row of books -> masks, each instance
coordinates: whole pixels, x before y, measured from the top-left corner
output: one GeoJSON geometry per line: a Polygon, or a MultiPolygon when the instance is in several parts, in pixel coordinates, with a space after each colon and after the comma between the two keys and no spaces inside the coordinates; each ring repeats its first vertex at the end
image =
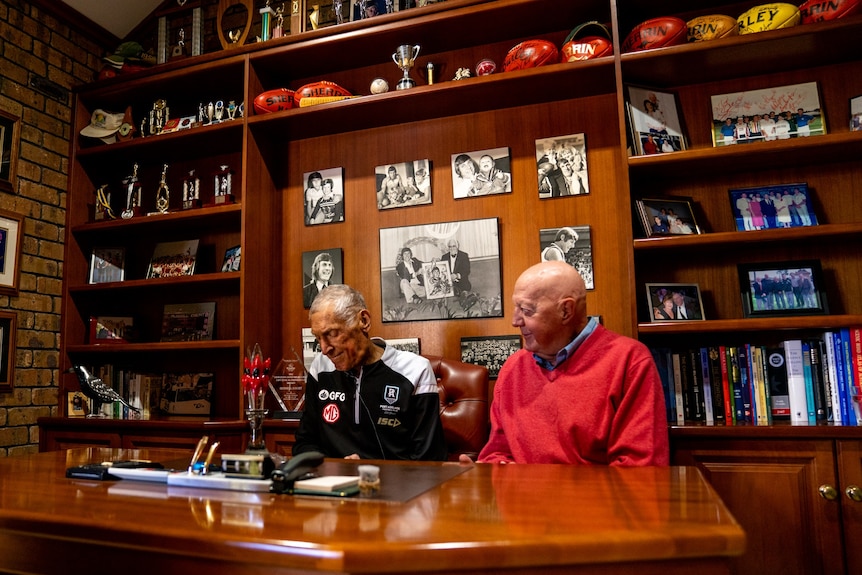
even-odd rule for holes
{"type": "Polygon", "coordinates": [[[668,348],[650,348],[664,387],[668,423],[672,424],[703,423],[710,425],[732,425],[736,424],[769,425],[775,421],[786,420],[795,425],[814,425],[827,422],[838,425],[862,425],[862,327],[823,332],[822,336],[805,339],[789,339],[772,346],[747,344],[732,346],[723,345],[679,350],[668,348]]]}

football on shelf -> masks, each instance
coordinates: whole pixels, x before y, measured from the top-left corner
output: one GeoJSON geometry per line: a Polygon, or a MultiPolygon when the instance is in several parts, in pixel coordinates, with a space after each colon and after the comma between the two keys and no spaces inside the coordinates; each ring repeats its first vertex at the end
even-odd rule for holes
{"type": "Polygon", "coordinates": [[[503,71],[507,72],[551,64],[560,63],[559,51],[555,45],[549,41],[536,39],[522,42],[510,49],[505,58],[503,65],[503,71]]]}
{"type": "Polygon", "coordinates": [[[295,99],[298,105],[303,97],[345,97],[353,95],[349,91],[335,83],[330,81],[323,80],[307,84],[299,88],[296,92],[295,99]]]}
{"type": "Polygon", "coordinates": [[[809,0],[800,5],[801,23],[806,24],[823,21],[833,20],[858,13],[862,4],[862,0],[809,0]]]}
{"type": "Polygon", "coordinates": [[[294,91],[284,88],[278,88],[266,91],[256,96],[253,102],[254,111],[258,114],[265,114],[295,108],[294,91]]]}
{"type": "Polygon", "coordinates": [[[676,17],[668,16],[666,17],[658,17],[647,20],[634,27],[624,40],[622,47],[624,53],[640,51],[683,44],[687,42],[687,29],[686,22],[676,17]]]}
{"type": "Polygon", "coordinates": [[[782,29],[796,26],[800,21],[800,11],[798,7],[792,4],[784,3],[774,3],[755,6],[742,14],[737,19],[739,35],[782,29]]]}
{"type": "Polygon", "coordinates": [[[738,31],[737,20],[730,16],[718,14],[714,14],[695,17],[687,22],[687,38],[688,42],[696,42],[705,41],[737,35],[738,31]]]}

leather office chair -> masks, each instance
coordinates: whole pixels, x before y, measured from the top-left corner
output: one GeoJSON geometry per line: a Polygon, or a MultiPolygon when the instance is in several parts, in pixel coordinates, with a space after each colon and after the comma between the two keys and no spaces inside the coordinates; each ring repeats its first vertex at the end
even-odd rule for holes
{"type": "Polygon", "coordinates": [[[489,437],[490,421],[488,400],[489,386],[489,375],[485,367],[435,356],[425,356],[431,363],[439,386],[441,419],[447,446],[449,461],[457,461],[460,454],[464,453],[475,459],[489,437]]]}

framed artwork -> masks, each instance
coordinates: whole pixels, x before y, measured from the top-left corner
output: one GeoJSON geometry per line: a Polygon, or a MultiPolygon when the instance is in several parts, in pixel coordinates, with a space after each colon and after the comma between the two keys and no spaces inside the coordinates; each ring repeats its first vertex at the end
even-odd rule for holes
{"type": "Polygon", "coordinates": [[[595,287],[594,281],[591,233],[590,225],[540,229],[541,261],[549,261],[558,260],[567,262],[579,272],[586,285],[586,289],[591,290],[595,287]]]}
{"type": "Polygon", "coordinates": [[[14,181],[16,174],[16,167],[18,154],[20,119],[17,117],[0,109],[0,190],[12,191],[14,186],[14,181]]]}
{"type": "Polygon", "coordinates": [[[683,235],[700,234],[701,230],[696,221],[692,207],[691,198],[685,197],[666,197],[662,198],[643,198],[635,201],[644,237],[676,235],[683,235]]]}
{"type": "Polygon", "coordinates": [[[227,249],[225,253],[221,270],[223,272],[238,272],[241,268],[241,246],[237,245],[227,249]]]}
{"type": "Polygon", "coordinates": [[[201,302],[199,303],[165,304],[163,314],[160,341],[164,342],[212,340],[215,320],[216,308],[216,302],[201,302]]]}
{"type": "Polygon", "coordinates": [[[799,260],[745,264],[738,264],[739,279],[744,318],[758,317],[806,315],[828,314],[828,310],[820,260],[799,260]]]}
{"type": "Polygon", "coordinates": [[[89,343],[93,344],[116,343],[127,343],[134,340],[134,318],[129,316],[97,316],[90,317],[89,324],[90,326],[89,343]]]}
{"type": "Polygon", "coordinates": [[[420,348],[420,338],[402,338],[400,339],[386,339],[387,346],[390,346],[403,351],[408,351],[418,355],[421,353],[420,348]]]}
{"type": "Polygon", "coordinates": [[[667,283],[647,283],[646,288],[650,322],[705,320],[699,284],[667,283]]]}
{"type": "Polygon", "coordinates": [[[320,291],[330,284],[343,284],[343,261],[341,248],[332,248],[328,249],[303,252],[302,257],[303,280],[302,288],[304,308],[308,309],[320,291]]]}
{"type": "Polygon", "coordinates": [[[382,165],[375,168],[377,206],[380,210],[428,204],[432,204],[431,187],[431,164],[429,159],[423,159],[403,163],[382,165]]]}
{"type": "Polygon", "coordinates": [[[4,210],[0,210],[0,293],[12,296],[17,295],[19,291],[20,263],[24,216],[4,210]]]}
{"type": "Polygon", "coordinates": [[[712,119],[712,140],[715,147],[821,135],[826,133],[825,119],[822,111],[816,82],[807,83],[716,95],[711,97],[712,119]]]}
{"type": "Polygon", "coordinates": [[[15,358],[16,347],[17,313],[5,311],[0,311],[0,393],[11,392],[14,386],[15,358]]]}
{"type": "Polygon", "coordinates": [[[304,202],[305,225],[313,225],[340,222],[344,221],[344,195],[343,168],[339,167],[309,172],[306,172],[302,178],[305,183],[304,202]]]}
{"type": "Polygon", "coordinates": [[[862,95],[850,98],[850,131],[862,131],[862,95]]]}
{"type": "Polygon", "coordinates": [[[89,280],[90,284],[117,282],[124,280],[124,268],[125,248],[103,247],[93,249],[91,257],[89,280]]]}
{"type": "Polygon", "coordinates": [[[461,319],[466,318],[503,317],[499,223],[497,218],[489,218],[380,229],[381,295],[382,322],[461,319]],[[449,285],[438,286],[436,269],[442,278],[448,272],[449,285]]]}
{"type": "Polygon", "coordinates": [[[196,259],[199,243],[198,239],[184,241],[165,242],[156,244],[148,269],[146,277],[148,279],[185,276],[194,274],[196,259]]]}
{"type": "Polygon", "coordinates": [[[508,148],[503,147],[464,153],[451,154],[452,170],[453,194],[455,199],[507,193],[512,193],[510,152],[508,148]]]}
{"type": "Polygon", "coordinates": [[[582,133],[552,138],[536,139],[536,148],[538,191],[540,199],[581,195],[589,194],[589,186],[586,151],[585,135],[582,133]]]}
{"type": "Polygon", "coordinates": [[[728,190],[737,231],[746,231],[781,228],[816,226],[818,222],[812,204],[809,190],[806,183],[787,184],[728,190]]]}
{"type": "Polygon", "coordinates": [[[627,101],[626,106],[629,118],[633,146],[635,155],[652,155],[685,150],[687,145],[683,130],[679,105],[675,94],[642,87],[627,86],[627,101]]]}
{"type": "Polygon", "coordinates": [[[469,363],[483,366],[487,368],[491,379],[496,379],[506,359],[517,351],[522,348],[521,336],[516,335],[506,335],[502,336],[474,337],[462,337],[460,341],[461,355],[461,362],[469,363]]]}

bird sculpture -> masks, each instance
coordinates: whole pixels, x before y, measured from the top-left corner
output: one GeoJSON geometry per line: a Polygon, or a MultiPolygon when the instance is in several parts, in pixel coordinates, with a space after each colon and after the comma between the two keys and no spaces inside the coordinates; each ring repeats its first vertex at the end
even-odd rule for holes
{"type": "Polygon", "coordinates": [[[112,403],[119,402],[127,408],[136,412],[140,412],[140,409],[130,404],[125,400],[113,389],[102,381],[102,379],[89,373],[85,367],[81,366],[74,366],[68,371],[76,374],[83,394],[95,401],[94,414],[99,414],[102,403],[112,403]]]}

